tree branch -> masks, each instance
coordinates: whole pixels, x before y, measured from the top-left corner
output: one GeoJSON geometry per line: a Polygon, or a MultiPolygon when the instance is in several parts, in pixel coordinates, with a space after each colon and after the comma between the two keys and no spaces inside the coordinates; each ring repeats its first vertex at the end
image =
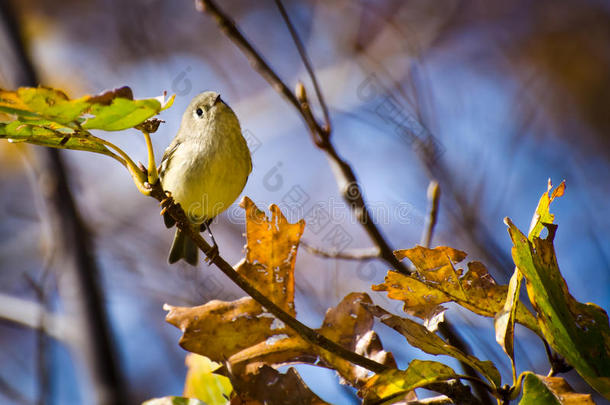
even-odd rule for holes
{"type": "Polygon", "coordinates": [[[329,162],[340,192],[352,211],[371,239],[379,249],[381,258],[387,262],[395,270],[405,274],[410,274],[408,267],[394,257],[392,249],[372,219],[362,196],[362,192],[353,170],[350,165],[339,156],[330,139],[330,132],[321,127],[312,114],[306,94],[302,85],[297,88],[297,96],[294,95],[253,46],[243,35],[236,26],[232,19],[219,8],[213,0],[196,0],[197,9],[211,15],[216,21],[223,33],[239,47],[249,60],[254,69],[271,84],[274,89],[288,100],[297,110],[305,122],[314,142],[325,154],[329,162]]]}
{"type": "Polygon", "coordinates": [[[331,128],[330,118],[328,108],[320,88],[317,78],[313,69],[312,64],[308,56],[305,48],[298,34],[285,9],[281,0],[274,0],[288,28],[305,67],[310,77],[318,100],[322,109],[325,123],[324,130],[326,133],[330,134],[331,128]]]}
{"type": "MultiPolygon", "coordinates": [[[[324,152],[329,162],[339,190],[358,220],[377,247],[379,256],[397,271],[409,275],[411,271],[408,266],[396,259],[391,248],[379,229],[373,221],[363,199],[362,192],[352,167],[340,157],[330,139],[331,131],[324,102],[314,73],[302,43],[280,0],[275,1],[288,27],[305,66],[312,80],[317,95],[323,107],[328,126],[322,128],[313,115],[305,89],[301,83],[297,83],[296,98],[287,86],[240,31],[232,19],[219,8],[213,0],[196,0],[197,9],[210,15],[214,18],[224,34],[238,46],[249,60],[252,66],[262,77],[266,79],[275,90],[282,95],[295,107],[302,117],[308,128],[314,144],[324,152]]],[[[430,238],[436,220],[431,225],[430,238]]],[[[325,256],[331,256],[325,252],[317,251],[325,256]]],[[[476,398],[472,397],[473,403],[477,403],[476,398]]],[[[454,339],[458,340],[458,336],[450,336],[454,339]]],[[[465,386],[471,396],[470,390],[465,386]]]]}
{"type": "MultiPolygon", "coordinates": [[[[241,275],[226,261],[218,254],[214,254],[212,247],[204,240],[200,233],[193,229],[182,208],[178,205],[172,204],[167,207],[165,211],[176,221],[176,226],[190,237],[211,262],[217,266],[226,276],[272,314],[294,330],[304,339],[310,343],[320,347],[352,363],[374,372],[379,373],[389,369],[390,367],[355,353],[332,341],[321,334],[308,327],[287,313],[258,290],[245,278],[241,275]]],[[[161,202],[166,199],[166,195],[160,183],[151,186],[150,196],[161,202]]]]}
{"type": "Polygon", "coordinates": [[[380,257],[379,249],[376,247],[357,249],[337,251],[330,251],[315,247],[306,242],[301,239],[300,245],[311,254],[327,258],[331,258],[347,260],[360,260],[379,259],[380,257]]]}

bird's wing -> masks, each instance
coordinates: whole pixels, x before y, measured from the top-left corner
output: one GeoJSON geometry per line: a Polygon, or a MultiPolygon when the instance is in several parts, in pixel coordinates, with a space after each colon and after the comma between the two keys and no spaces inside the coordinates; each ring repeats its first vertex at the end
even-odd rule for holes
{"type": "Polygon", "coordinates": [[[162,178],[164,173],[168,168],[170,164],[172,156],[177,149],[181,143],[175,139],[172,142],[165,151],[162,158],[161,164],[159,168],[159,174],[162,178]]]}

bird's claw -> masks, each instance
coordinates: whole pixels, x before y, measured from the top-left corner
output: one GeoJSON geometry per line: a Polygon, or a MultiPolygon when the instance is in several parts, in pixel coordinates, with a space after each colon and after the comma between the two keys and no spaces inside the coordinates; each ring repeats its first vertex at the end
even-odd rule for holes
{"type": "Polygon", "coordinates": [[[159,206],[163,207],[160,213],[160,215],[164,215],[167,210],[175,204],[174,200],[171,194],[171,192],[167,191],[165,191],[166,198],[163,199],[159,204],[159,206]]]}

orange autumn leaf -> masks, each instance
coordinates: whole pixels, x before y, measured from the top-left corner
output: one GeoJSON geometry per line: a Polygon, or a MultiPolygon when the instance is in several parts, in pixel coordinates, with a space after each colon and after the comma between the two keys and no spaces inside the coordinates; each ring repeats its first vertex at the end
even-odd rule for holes
{"type": "Polygon", "coordinates": [[[274,204],[269,207],[272,216],[270,220],[248,197],[244,197],[239,205],[246,210],[246,237],[247,241],[246,250],[246,256],[236,267],[237,272],[248,279],[258,290],[291,315],[296,315],[294,304],[294,268],[298,245],[305,227],[305,221],[301,220],[294,224],[290,224],[280,210],[278,206],[274,204]]]}
{"type": "MultiPolygon", "coordinates": [[[[477,314],[493,318],[503,307],[508,287],[504,285],[498,285],[482,263],[476,261],[468,263],[468,270],[465,272],[460,268],[454,266],[466,258],[466,253],[447,247],[438,247],[431,249],[420,246],[395,252],[396,257],[400,259],[407,258],[412,261],[416,269],[415,273],[409,276],[393,271],[388,272],[383,283],[371,286],[374,291],[387,291],[389,298],[404,301],[404,311],[425,321],[430,321],[437,315],[445,310],[442,304],[448,302],[455,302],[477,314]]],[[[535,318],[521,303],[517,309],[517,321],[539,334],[535,318]]]]}

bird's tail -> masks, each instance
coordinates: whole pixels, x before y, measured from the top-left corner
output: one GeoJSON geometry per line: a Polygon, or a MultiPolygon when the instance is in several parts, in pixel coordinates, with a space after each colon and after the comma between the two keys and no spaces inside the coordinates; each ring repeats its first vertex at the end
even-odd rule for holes
{"type": "Polygon", "coordinates": [[[175,235],[168,259],[169,263],[171,264],[183,259],[188,263],[196,267],[198,260],[198,249],[197,247],[190,237],[189,237],[183,232],[177,229],[175,235]]]}

